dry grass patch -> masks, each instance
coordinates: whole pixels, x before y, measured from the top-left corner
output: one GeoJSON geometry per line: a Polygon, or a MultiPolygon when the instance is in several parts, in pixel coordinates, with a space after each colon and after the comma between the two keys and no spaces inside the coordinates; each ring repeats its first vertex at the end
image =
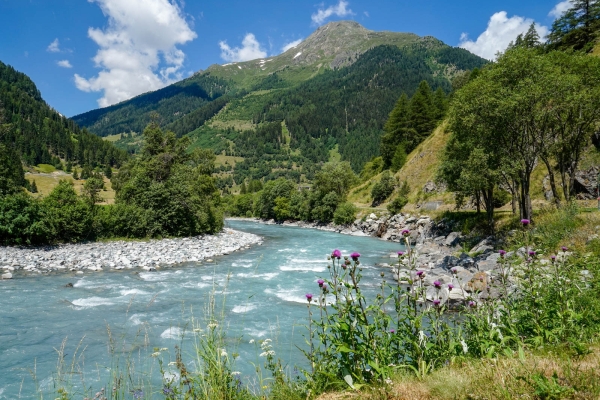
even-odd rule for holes
{"type": "MultiPolygon", "coordinates": [[[[77,193],[81,194],[85,180],[73,180],[72,175],[57,171],[51,174],[26,173],[25,178],[30,182],[35,181],[39,192],[33,196],[41,195],[43,197],[47,196],[58,184],[60,180],[67,180],[74,183],[74,188],[77,193]]],[[[115,196],[115,192],[112,188],[110,181],[104,176],[104,181],[106,190],[102,190],[99,194],[102,199],[101,204],[114,204],[115,196]]]]}

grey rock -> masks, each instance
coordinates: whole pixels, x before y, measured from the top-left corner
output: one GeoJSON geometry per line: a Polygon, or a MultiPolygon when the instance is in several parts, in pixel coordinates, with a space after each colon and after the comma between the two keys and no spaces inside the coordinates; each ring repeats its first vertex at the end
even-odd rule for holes
{"type": "Polygon", "coordinates": [[[461,237],[461,233],[459,232],[451,232],[446,238],[444,244],[449,247],[454,246],[459,243],[461,237]]]}
{"type": "Polygon", "coordinates": [[[11,279],[13,278],[13,274],[9,272],[2,274],[1,277],[2,280],[6,280],[11,279]]]}

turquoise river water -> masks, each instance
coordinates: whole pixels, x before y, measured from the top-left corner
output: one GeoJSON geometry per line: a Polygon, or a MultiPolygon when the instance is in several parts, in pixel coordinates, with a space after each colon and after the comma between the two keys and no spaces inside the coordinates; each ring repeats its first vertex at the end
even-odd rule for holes
{"type": "Polygon", "coordinates": [[[306,293],[318,293],[317,279],[327,277],[327,255],[337,247],[346,255],[354,251],[360,252],[363,266],[363,289],[374,292],[381,281],[380,272],[390,271],[374,264],[391,261],[389,255],[401,249],[400,244],[367,237],[354,237],[311,229],[266,225],[243,221],[226,221],[228,227],[264,236],[264,245],[213,259],[214,263],[188,264],[155,272],[142,272],[136,269],[117,272],[91,273],[79,278],[69,274],[42,276],[17,276],[14,280],[0,282],[0,399],[35,398],[51,398],[57,369],[58,352],[65,338],[65,368],[69,369],[75,358],[75,374],[67,376],[76,388],[83,386],[98,389],[106,384],[111,365],[120,359],[130,358],[138,371],[145,371],[149,374],[145,379],[157,381],[158,361],[150,356],[154,348],[168,348],[160,355],[167,361],[174,359],[174,345],[181,345],[184,350],[184,360],[192,358],[188,351],[192,348],[185,334],[193,329],[192,318],[197,318],[202,327],[207,301],[211,292],[216,292],[216,311],[223,310],[229,351],[240,353],[235,367],[247,379],[253,380],[254,363],[262,364],[257,346],[259,340],[272,339],[275,353],[288,365],[303,365],[303,357],[296,345],[303,347],[307,320],[306,293]],[[115,351],[109,355],[109,337],[113,338],[115,351]],[[71,282],[74,288],[64,287],[71,282]]]}

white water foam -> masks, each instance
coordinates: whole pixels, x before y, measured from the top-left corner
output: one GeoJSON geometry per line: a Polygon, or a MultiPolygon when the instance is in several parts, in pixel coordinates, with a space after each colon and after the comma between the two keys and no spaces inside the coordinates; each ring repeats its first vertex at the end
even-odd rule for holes
{"type": "Polygon", "coordinates": [[[247,327],[245,327],[243,332],[247,332],[250,338],[260,338],[265,336],[269,333],[268,332],[267,330],[261,330],[253,328],[247,327]]]}
{"type": "Polygon", "coordinates": [[[78,307],[85,308],[95,307],[105,305],[112,305],[116,304],[115,299],[106,298],[98,297],[91,297],[89,298],[84,298],[73,300],[72,304],[78,307]]]}
{"type": "Polygon", "coordinates": [[[263,278],[263,280],[270,280],[279,275],[279,273],[278,272],[274,272],[272,273],[265,273],[261,274],[249,273],[239,273],[235,276],[242,278],[263,278]]]}
{"type": "Polygon", "coordinates": [[[137,295],[147,295],[148,293],[139,289],[124,289],[126,290],[121,290],[120,293],[122,296],[137,295]]]}
{"type": "Polygon", "coordinates": [[[282,271],[294,271],[315,272],[323,272],[328,268],[325,266],[313,266],[307,265],[300,263],[292,265],[285,265],[278,268],[282,271]]]}
{"type": "Polygon", "coordinates": [[[146,272],[138,274],[140,275],[138,276],[145,281],[161,281],[173,274],[172,272],[146,272]]]}
{"type": "Polygon", "coordinates": [[[233,307],[232,312],[240,314],[241,313],[245,313],[249,311],[253,310],[257,308],[257,305],[253,304],[249,304],[245,305],[238,305],[233,307]]]}
{"type": "Polygon", "coordinates": [[[180,339],[182,335],[183,331],[178,327],[171,327],[166,330],[162,333],[161,333],[160,337],[166,339],[180,339]]]}
{"type": "Polygon", "coordinates": [[[264,293],[268,294],[272,294],[283,301],[303,304],[307,304],[307,300],[304,294],[302,294],[296,291],[285,289],[281,289],[274,291],[271,289],[264,289],[264,293]]]}
{"type": "Polygon", "coordinates": [[[137,314],[133,314],[129,319],[134,325],[141,325],[142,323],[141,319],[141,315],[137,314]]]}

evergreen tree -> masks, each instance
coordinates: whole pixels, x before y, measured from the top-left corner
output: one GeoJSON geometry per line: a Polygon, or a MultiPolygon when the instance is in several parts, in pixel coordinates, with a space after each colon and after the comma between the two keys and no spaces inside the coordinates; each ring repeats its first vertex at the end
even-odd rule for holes
{"type": "Polygon", "coordinates": [[[442,121],[445,116],[448,106],[448,101],[445,93],[440,86],[435,92],[433,96],[433,104],[435,108],[435,116],[437,121],[442,121]]]}
{"type": "Polygon", "coordinates": [[[31,184],[30,185],[30,189],[29,189],[31,193],[38,193],[38,189],[35,180],[32,180],[31,184]]]}
{"type": "Polygon", "coordinates": [[[18,155],[14,149],[8,146],[6,146],[0,143],[0,196],[13,193],[18,192],[25,183],[24,173],[20,159],[18,155]]]}
{"type": "Polygon", "coordinates": [[[241,188],[240,190],[240,194],[247,194],[247,188],[245,184],[245,182],[242,182],[241,188]]]}
{"type": "Polygon", "coordinates": [[[406,150],[408,154],[413,150],[432,132],[436,125],[436,111],[433,102],[433,97],[431,89],[427,81],[422,81],[410,101],[410,124],[411,130],[407,136],[406,145],[406,150]]]}
{"type": "Polygon", "coordinates": [[[112,169],[110,165],[108,164],[107,164],[104,169],[104,176],[105,174],[106,178],[111,179],[112,175],[112,169]]]}
{"type": "Polygon", "coordinates": [[[73,167],[73,179],[75,180],[79,180],[78,168],[77,170],[76,166],[74,169],[73,167]]]}
{"type": "Polygon", "coordinates": [[[404,143],[400,143],[397,147],[393,157],[391,165],[391,169],[394,173],[400,170],[405,163],[406,163],[407,157],[407,156],[404,143]]]}
{"type": "Polygon", "coordinates": [[[381,145],[380,152],[384,162],[384,168],[388,168],[391,166],[394,155],[399,144],[407,140],[406,135],[408,131],[408,126],[410,115],[410,104],[407,94],[403,93],[396,103],[393,109],[389,115],[388,119],[384,126],[384,133],[381,139],[381,145]]]}
{"type": "Polygon", "coordinates": [[[569,49],[579,50],[587,52],[593,48],[595,39],[598,37],[598,32],[600,29],[600,0],[571,0],[572,7],[553,23],[551,31],[548,37],[548,43],[550,48],[562,50],[569,49]]]}

